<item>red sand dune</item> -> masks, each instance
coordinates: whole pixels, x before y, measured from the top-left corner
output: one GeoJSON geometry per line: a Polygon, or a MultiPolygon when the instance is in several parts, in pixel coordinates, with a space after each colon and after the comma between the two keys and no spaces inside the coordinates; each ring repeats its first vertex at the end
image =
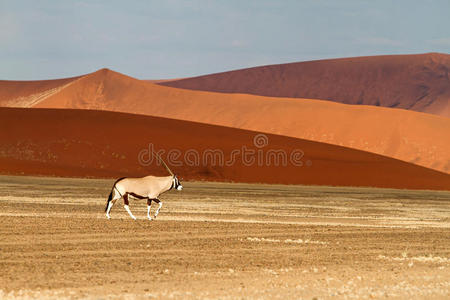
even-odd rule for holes
{"type": "Polygon", "coordinates": [[[450,119],[433,115],[403,110],[361,105],[346,105],[332,102],[306,99],[276,98],[238,94],[227,94],[185,90],[161,86],[129,77],[106,69],[102,69],[79,79],[60,91],[34,106],[42,108],[68,108],[108,110],[185,120],[257,131],[328,143],[371,152],[449,173],[450,169],[450,119]]]}
{"type": "Polygon", "coordinates": [[[406,109],[450,117],[450,82],[449,78],[450,62],[450,54],[429,53],[417,55],[400,55],[361,57],[323,60],[264,66],[159,83],[163,85],[186,89],[230,93],[243,93],[275,97],[306,98],[322,99],[349,104],[361,104],[406,109]]]}
{"type": "MultiPolygon", "coordinates": [[[[64,176],[85,176],[104,177],[137,176],[149,174],[166,175],[164,168],[154,163],[148,166],[140,165],[138,159],[140,152],[152,143],[156,150],[180,149],[180,158],[175,159],[183,165],[171,167],[176,173],[188,180],[206,180],[273,183],[387,187],[420,189],[450,189],[450,175],[393,159],[365,152],[327,144],[268,134],[269,145],[258,148],[253,143],[256,132],[177,120],[128,114],[98,111],[8,108],[0,108],[0,128],[9,128],[0,132],[0,174],[26,174],[64,176]],[[188,150],[192,152],[193,148],[202,159],[207,148],[221,150],[224,155],[224,162],[216,165],[211,163],[188,166],[183,158],[188,150]],[[303,162],[303,166],[294,166],[289,159],[287,165],[278,167],[273,165],[274,160],[268,160],[266,155],[271,150],[281,150],[290,155],[295,149],[301,149],[304,154],[298,162],[303,162]],[[254,157],[255,161],[246,165],[242,162],[242,152],[236,156],[236,162],[226,167],[225,163],[230,161],[232,151],[242,149],[243,145],[256,152],[249,157],[254,157]],[[262,166],[258,165],[258,151],[262,151],[262,166]]],[[[161,156],[167,159],[167,152],[161,156]]],[[[147,161],[148,155],[142,157],[147,161]]]]}
{"type": "Polygon", "coordinates": [[[38,103],[51,95],[56,93],[63,88],[80,77],[69,78],[52,80],[30,81],[16,81],[0,80],[0,106],[19,107],[29,107],[38,103]]]}

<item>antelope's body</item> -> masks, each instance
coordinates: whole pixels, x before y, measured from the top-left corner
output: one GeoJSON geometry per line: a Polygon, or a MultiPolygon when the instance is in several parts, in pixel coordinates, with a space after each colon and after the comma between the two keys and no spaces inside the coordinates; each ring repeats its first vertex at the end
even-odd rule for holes
{"type": "Polygon", "coordinates": [[[121,178],[116,181],[113,186],[106,205],[105,212],[108,219],[110,218],[110,210],[117,200],[123,198],[124,202],[124,208],[129,214],[131,218],[136,219],[129,209],[129,202],[128,200],[129,196],[140,199],[147,199],[147,216],[149,220],[151,220],[150,211],[152,200],[159,204],[159,206],[153,218],[156,218],[162,206],[162,202],[159,200],[159,196],[166,191],[173,189],[182,190],[182,186],[179,181],[176,175],[171,176],[158,177],[154,176],[148,176],[140,178],[121,178]]]}

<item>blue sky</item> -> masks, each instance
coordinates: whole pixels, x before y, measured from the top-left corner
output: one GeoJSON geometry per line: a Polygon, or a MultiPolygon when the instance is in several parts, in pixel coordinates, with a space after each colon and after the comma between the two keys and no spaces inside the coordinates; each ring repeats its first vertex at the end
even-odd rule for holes
{"type": "Polygon", "coordinates": [[[0,79],[22,80],[58,78],[84,74],[105,67],[142,79],[174,78],[206,74],[254,66],[328,58],[369,55],[435,52],[450,53],[450,0],[389,0],[343,0],[267,1],[263,0],[181,1],[172,0],[150,1],[99,1],[0,0],[0,79]]]}

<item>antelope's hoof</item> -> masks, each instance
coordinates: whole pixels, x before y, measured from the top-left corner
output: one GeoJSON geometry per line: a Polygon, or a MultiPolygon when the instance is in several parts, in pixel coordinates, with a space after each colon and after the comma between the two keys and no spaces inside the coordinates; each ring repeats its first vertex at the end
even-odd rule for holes
{"type": "Polygon", "coordinates": [[[112,218],[108,215],[106,215],[106,217],[108,220],[112,218]]]}
{"type": "Polygon", "coordinates": [[[148,217],[148,220],[150,221],[154,220],[150,217],[148,217]]]}

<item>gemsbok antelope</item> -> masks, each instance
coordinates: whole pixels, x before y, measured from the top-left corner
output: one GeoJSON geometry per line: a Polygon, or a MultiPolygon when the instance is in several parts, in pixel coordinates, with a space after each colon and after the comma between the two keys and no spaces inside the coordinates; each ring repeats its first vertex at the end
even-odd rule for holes
{"type": "Polygon", "coordinates": [[[130,210],[129,205],[129,196],[139,199],[147,199],[147,219],[152,220],[150,213],[152,200],[160,205],[159,206],[154,214],[154,218],[156,218],[162,206],[162,202],[159,200],[159,196],[168,190],[175,189],[179,191],[183,189],[183,187],[178,179],[159,156],[157,157],[171,175],[162,177],[150,176],[139,178],[120,178],[114,183],[106,204],[105,210],[107,219],[110,219],[110,212],[112,207],[116,201],[122,198],[124,202],[124,207],[132,219],[137,220],[130,210]]]}

